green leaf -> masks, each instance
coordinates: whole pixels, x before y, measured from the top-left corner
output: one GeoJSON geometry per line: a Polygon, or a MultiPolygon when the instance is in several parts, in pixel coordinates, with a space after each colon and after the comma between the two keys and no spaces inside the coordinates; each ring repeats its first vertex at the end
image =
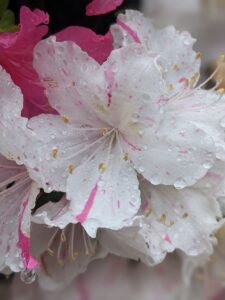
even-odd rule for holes
{"type": "Polygon", "coordinates": [[[0,20],[0,32],[13,32],[17,31],[18,27],[15,24],[15,18],[14,13],[10,10],[6,10],[3,14],[2,18],[0,20]]]}

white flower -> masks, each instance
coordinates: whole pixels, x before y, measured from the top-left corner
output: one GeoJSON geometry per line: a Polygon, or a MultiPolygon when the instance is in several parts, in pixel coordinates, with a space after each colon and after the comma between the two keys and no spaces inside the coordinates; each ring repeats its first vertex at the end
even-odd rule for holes
{"type": "MultiPolygon", "coordinates": [[[[134,43],[113,51],[107,61],[101,66],[72,42],[56,42],[53,37],[43,41],[36,47],[34,65],[46,87],[46,91],[50,104],[59,112],[61,116],[45,115],[32,118],[27,124],[36,136],[37,142],[29,147],[28,155],[32,177],[43,185],[46,191],[59,190],[66,192],[69,202],[70,217],[59,227],[63,227],[69,223],[81,222],[90,236],[94,237],[98,227],[117,229],[124,227],[137,212],[140,206],[140,194],[138,186],[137,172],[141,174],[154,185],[164,184],[182,188],[192,185],[202,178],[213,165],[216,157],[224,157],[224,131],[220,123],[224,115],[224,105],[217,93],[204,91],[200,89],[191,89],[198,76],[199,61],[192,49],[192,40],[188,34],[179,35],[173,28],[156,34],[157,49],[167,49],[162,52],[152,52],[142,45],[134,43]],[[176,38],[172,44],[171,31],[176,38]],[[167,41],[166,48],[162,45],[162,41],[167,41]],[[178,70],[173,68],[177,61],[178,70]],[[209,120],[209,113],[214,115],[209,120]],[[187,80],[190,85],[187,91],[187,80]]],[[[140,28],[149,33],[149,29],[142,21],[140,28]]],[[[141,16],[133,14],[139,20],[141,16]]]]}
{"type": "Polygon", "coordinates": [[[31,210],[35,204],[36,197],[39,192],[37,185],[31,180],[27,171],[23,164],[25,159],[24,154],[24,144],[29,140],[26,125],[26,119],[20,117],[23,104],[22,92],[14,85],[9,76],[3,69],[0,69],[0,154],[0,244],[0,268],[1,272],[7,272],[10,270],[16,272],[27,269],[31,270],[37,267],[38,263],[30,254],[30,228],[31,210]]]}

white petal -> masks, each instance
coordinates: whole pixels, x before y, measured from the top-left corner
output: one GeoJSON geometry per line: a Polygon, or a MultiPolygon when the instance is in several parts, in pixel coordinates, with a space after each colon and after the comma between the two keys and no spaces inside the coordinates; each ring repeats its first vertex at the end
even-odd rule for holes
{"type": "Polygon", "coordinates": [[[12,81],[9,75],[0,67],[0,125],[0,152],[5,156],[10,159],[16,160],[21,164],[24,160],[24,146],[28,139],[28,132],[26,128],[27,119],[20,116],[23,106],[23,96],[20,90],[12,81]]]}
{"type": "Polygon", "coordinates": [[[160,186],[156,188],[145,182],[141,186],[142,194],[142,211],[146,213],[146,217],[138,217],[130,227],[124,228],[117,232],[110,231],[102,232],[102,242],[108,250],[118,255],[127,256],[133,258],[139,258],[144,262],[149,264],[158,263],[164,259],[167,253],[172,252],[178,248],[190,256],[197,256],[204,253],[211,254],[213,250],[213,243],[215,240],[211,235],[220,227],[220,223],[216,220],[221,218],[221,214],[219,206],[215,198],[211,197],[207,198],[200,190],[187,188],[179,191],[173,188],[160,186]]]}
{"type": "Polygon", "coordinates": [[[82,223],[83,226],[90,236],[95,237],[97,228],[102,227],[107,228],[118,229],[124,226],[135,214],[138,210],[140,205],[140,194],[137,177],[136,173],[129,162],[124,160],[118,144],[116,144],[110,149],[111,146],[105,147],[101,147],[98,152],[94,154],[92,160],[82,164],[77,169],[68,179],[67,193],[67,197],[71,202],[71,207],[74,217],[74,221],[82,223]]]}
{"type": "Polygon", "coordinates": [[[31,267],[31,264],[35,263],[29,253],[29,238],[30,226],[31,210],[35,202],[37,194],[39,191],[34,184],[32,187],[32,183],[29,178],[25,168],[18,166],[13,162],[7,160],[1,157],[1,164],[0,168],[1,172],[1,179],[0,206],[1,216],[0,233],[1,237],[0,242],[0,269],[3,270],[7,265],[12,271],[17,272],[27,267],[31,267]]]}
{"type": "Polygon", "coordinates": [[[40,115],[29,120],[28,126],[33,132],[34,137],[32,144],[27,145],[26,153],[27,155],[27,163],[31,175],[33,179],[39,182],[40,186],[44,188],[46,192],[54,190],[61,191],[66,191],[66,182],[68,177],[79,164],[84,160],[86,156],[91,154],[95,150],[99,143],[98,140],[98,135],[102,136],[101,129],[83,128],[76,128],[69,124],[65,124],[62,117],[51,115],[40,115]]]}
{"type": "Polygon", "coordinates": [[[151,23],[149,19],[148,21],[140,12],[129,10],[124,14],[119,15],[117,21],[117,25],[112,25],[111,30],[114,36],[114,46],[118,48],[135,42],[140,43],[147,49],[159,55],[160,56],[161,68],[168,85],[172,84],[174,88],[183,88],[189,79],[189,84],[195,84],[199,77],[200,61],[198,58],[198,54],[192,49],[195,41],[188,32],[179,32],[172,26],[170,26],[160,30],[156,30],[151,23]]]}
{"type": "Polygon", "coordinates": [[[62,115],[66,115],[77,124],[82,117],[83,125],[90,120],[94,121],[98,123],[97,113],[98,107],[102,103],[106,102],[107,97],[105,80],[104,79],[104,74],[101,70],[100,65],[86,53],[81,50],[74,42],[56,42],[55,38],[50,38],[41,42],[35,47],[34,66],[46,87],[48,97],[51,105],[62,115]],[[95,118],[91,116],[95,114],[95,118]]]}

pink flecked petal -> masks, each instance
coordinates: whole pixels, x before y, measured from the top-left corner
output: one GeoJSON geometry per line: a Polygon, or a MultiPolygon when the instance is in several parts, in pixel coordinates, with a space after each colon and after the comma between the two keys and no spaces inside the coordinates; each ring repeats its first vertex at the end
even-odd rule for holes
{"type": "Polygon", "coordinates": [[[40,10],[35,10],[32,12],[28,7],[22,7],[20,13],[20,28],[18,32],[12,33],[0,33],[0,63],[3,67],[11,76],[13,80],[22,90],[24,97],[24,106],[23,115],[29,117],[37,114],[41,112],[49,110],[47,99],[44,93],[44,89],[41,85],[39,78],[32,65],[33,57],[33,48],[47,32],[48,30],[47,26],[40,24],[48,22],[48,15],[40,10]]]}
{"type": "Polygon", "coordinates": [[[82,50],[86,52],[99,63],[102,64],[108,57],[111,52],[113,47],[112,44],[113,42],[112,35],[109,31],[106,35],[98,35],[93,31],[88,28],[76,26],[71,26],[56,34],[56,40],[60,42],[67,41],[72,41],[76,43],[82,50]]]}
{"type": "Polygon", "coordinates": [[[7,159],[0,155],[0,235],[0,269],[1,271],[8,267],[13,271],[16,272],[28,267],[34,267],[34,262],[29,254],[29,238],[31,211],[36,199],[37,194],[39,190],[33,186],[25,167],[16,165],[16,163],[7,159]]]}
{"type": "Polygon", "coordinates": [[[123,3],[123,0],[93,0],[86,8],[86,15],[89,16],[99,15],[108,13],[114,10],[123,3]]]}

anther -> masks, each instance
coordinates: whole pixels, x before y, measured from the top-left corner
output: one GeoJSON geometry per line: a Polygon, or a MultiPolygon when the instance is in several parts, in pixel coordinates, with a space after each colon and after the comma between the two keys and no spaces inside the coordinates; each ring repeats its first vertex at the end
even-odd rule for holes
{"type": "Polygon", "coordinates": [[[145,217],[151,216],[149,215],[152,213],[152,209],[150,208],[148,208],[145,213],[145,217]]]}
{"type": "Polygon", "coordinates": [[[167,87],[168,91],[172,91],[173,89],[173,85],[172,84],[168,84],[167,87]]]}

